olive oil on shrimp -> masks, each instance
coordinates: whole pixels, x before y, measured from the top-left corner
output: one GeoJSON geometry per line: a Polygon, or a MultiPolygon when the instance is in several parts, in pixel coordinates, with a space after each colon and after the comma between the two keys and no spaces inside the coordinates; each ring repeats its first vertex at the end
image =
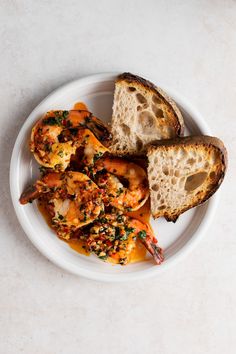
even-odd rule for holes
{"type": "MultiPolygon", "coordinates": [[[[128,216],[135,218],[145,223],[149,223],[150,217],[150,201],[148,200],[139,210],[127,213],[128,216]]],[[[147,253],[146,249],[139,240],[137,240],[135,249],[131,252],[130,263],[145,261],[147,258],[147,253]]],[[[85,249],[85,243],[81,240],[72,239],[70,240],[66,240],[60,239],[65,242],[74,250],[79,253],[88,256],[91,254],[85,249]]],[[[51,218],[43,202],[39,200],[37,204],[39,210],[43,216],[49,227],[52,229],[51,218]]],[[[115,263],[117,262],[111,257],[107,260],[111,263],[115,263]]]]}
{"type": "Polygon", "coordinates": [[[73,109],[76,110],[84,110],[88,111],[88,108],[85,103],[81,102],[77,102],[76,104],[75,102],[73,109]]]}
{"type": "MultiPolygon", "coordinates": [[[[151,213],[150,210],[150,199],[148,199],[144,205],[138,210],[130,212],[127,213],[128,216],[135,218],[141,221],[142,222],[146,223],[151,227],[150,223],[149,225],[151,213]]],[[[139,240],[137,240],[135,249],[132,251],[131,256],[130,263],[140,262],[141,261],[145,261],[147,258],[147,250],[139,240]]]]}
{"type": "MultiPolygon", "coordinates": [[[[150,199],[148,199],[144,205],[138,210],[125,213],[129,216],[137,219],[142,222],[146,223],[151,227],[149,223],[151,214],[150,209],[150,199]]],[[[130,258],[130,263],[134,263],[143,261],[147,260],[147,250],[139,240],[136,241],[136,246],[131,253],[130,258]]],[[[69,240],[65,240],[61,239],[67,243],[72,249],[79,253],[88,256],[91,254],[85,249],[85,243],[81,240],[73,239],[69,240]]],[[[42,201],[38,201],[38,208],[50,228],[52,229],[51,218],[45,206],[42,201]]],[[[89,110],[86,104],[82,102],[76,102],[73,107],[74,110],[89,110]]],[[[137,159],[136,163],[145,169],[147,163],[141,159],[137,159]]],[[[106,260],[111,263],[116,264],[116,260],[110,257],[106,260]]]]}
{"type": "MultiPolygon", "coordinates": [[[[89,256],[90,254],[85,248],[85,242],[84,242],[81,240],[73,239],[69,240],[65,240],[61,238],[61,240],[65,242],[74,250],[79,253],[84,255],[89,256]]],[[[43,202],[42,201],[38,201],[37,205],[39,210],[40,211],[49,227],[53,229],[52,227],[51,218],[43,202]]]]}

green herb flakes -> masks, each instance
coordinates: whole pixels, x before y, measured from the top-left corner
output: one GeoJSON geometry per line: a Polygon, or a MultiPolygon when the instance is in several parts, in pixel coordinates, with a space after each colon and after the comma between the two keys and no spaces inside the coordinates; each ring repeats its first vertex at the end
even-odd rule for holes
{"type": "Polygon", "coordinates": [[[145,230],[142,230],[138,232],[138,237],[143,240],[146,238],[147,234],[145,230]]]}

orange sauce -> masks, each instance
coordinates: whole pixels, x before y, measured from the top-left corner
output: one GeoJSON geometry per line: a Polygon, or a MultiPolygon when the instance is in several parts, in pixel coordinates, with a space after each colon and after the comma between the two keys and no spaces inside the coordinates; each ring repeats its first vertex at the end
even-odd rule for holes
{"type": "MultiPolygon", "coordinates": [[[[151,216],[150,207],[150,199],[148,199],[146,203],[138,210],[127,213],[128,216],[135,218],[141,221],[142,222],[146,223],[151,227],[149,223],[150,221],[150,214],[151,216]]],[[[138,240],[137,240],[135,249],[132,251],[131,256],[130,262],[133,263],[142,261],[146,260],[146,257],[147,251],[143,244],[138,240]]]]}
{"type": "Polygon", "coordinates": [[[51,217],[48,212],[46,208],[44,203],[42,201],[38,200],[37,203],[38,208],[45,220],[49,227],[52,228],[51,217]]]}
{"type": "Polygon", "coordinates": [[[134,250],[131,253],[130,259],[130,263],[134,263],[144,261],[147,259],[146,254],[147,256],[147,251],[143,244],[138,240],[136,242],[136,246],[134,250]]]}
{"type": "MultiPolygon", "coordinates": [[[[128,216],[135,218],[141,221],[149,224],[150,214],[150,201],[148,200],[139,210],[127,213],[128,216]]],[[[146,249],[143,245],[139,240],[137,240],[135,249],[131,252],[130,261],[130,263],[140,262],[141,261],[145,261],[146,259],[146,249]]],[[[82,240],[72,239],[68,240],[60,239],[66,242],[72,249],[79,253],[88,256],[91,254],[85,249],[85,242],[82,240]]],[[[40,201],[38,201],[38,208],[50,228],[52,228],[51,217],[48,212],[44,204],[40,201]]],[[[112,258],[108,258],[109,263],[116,263],[116,261],[112,258]]]]}
{"type": "Polygon", "coordinates": [[[144,205],[138,210],[130,212],[128,212],[125,214],[131,217],[135,218],[145,223],[149,223],[151,214],[150,209],[150,199],[148,199],[144,205]]]}
{"type": "MultiPolygon", "coordinates": [[[[126,213],[129,216],[137,219],[142,222],[146,223],[151,227],[149,223],[151,214],[150,209],[150,198],[139,210],[126,213]]],[[[130,263],[140,262],[146,260],[146,249],[141,242],[137,239],[136,246],[131,253],[130,259],[130,263]]],[[[85,241],[75,239],[67,240],[61,239],[64,241],[74,250],[79,253],[88,256],[91,254],[85,249],[85,241]]],[[[48,225],[48,226],[52,228],[51,217],[48,212],[44,204],[40,201],[38,201],[38,208],[48,225]]],[[[84,102],[78,102],[74,104],[73,109],[78,110],[88,110],[88,108],[84,102]]],[[[134,162],[140,165],[144,168],[146,167],[146,160],[138,159],[134,162]]],[[[117,263],[113,258],[109,257],[108,260],[111,263],[117,263]]]]}
{"type": "Polygon", "coordinates": [[[76,110],[84,110],[88,111],[88,109],[85,103],[81,102],[77,102],[76,104],[75,102],[73,109],[76,110]]]}
{"type": "Polygon", "coordinates": [[[66,241],[71,248],[77,252],[84,255],[88,256],[90,255],[90,251],[89,253],[85,248],[85,242],[82,240],[75,239],[71,239],[71,240],[66,241]]]}
{"type": "MultiPolygon", "coordinates": [[[[75,239],[67,240],[60,238],[60,239],[64,241],[73,249],[79,253],[84,255],[88,256],[91,254],[83,247],[85,246],[85,242],[82,240],[75,239]]],[[[39,201],[38,202],[38,208],[50,228],[52,228],[51,217],[48,212],[43,202],[39,201]]]]}

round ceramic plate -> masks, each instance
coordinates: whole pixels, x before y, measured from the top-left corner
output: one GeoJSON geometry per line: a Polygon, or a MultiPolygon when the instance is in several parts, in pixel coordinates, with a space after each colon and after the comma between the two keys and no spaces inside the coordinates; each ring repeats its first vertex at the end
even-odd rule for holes
{"type": "MultiPolygon", "coordinates": [[[[22,127],[16,141],[12,155],[10,171],[10,185],[13,204],[18,218],[25,232],[34,245],[49,259],[61,267],[73,273],[97,280],[110,281],[124,281],[145,278],[156,275],[189,251],[205,232],[212,218],[219,194],[218,193],[205,204],[189,211],[180,216],[176,223],[167,223],[163,217],[151,223],[160,245],[164,249],[165,261],[161,266],[156,266],[151,258],[146,261],[130,264],[126,266],[114,265],[103,262],[92,255],[88,257],[78,253],[72,249],[64,242],[57,238],[54,232],[49,228],[37,207],[36,202],[22,206],[19,202],[19,198],[23,190],[36,179],[39,174],[38,166],[28,147],[28,143],[32,126],[46,111],[53,109],[71,109],[76,102],[83,101],[95,115],[105,121],[109,121],[111,117],[115,78],[117,74],[99,74],[76,80],[56,90],[42,101],[29,116],[22,127]]],[[[177,103],[184,117],[186,128],[186,134],[209,134],[209,129],[197,111],[185,100],[168,88],[164,88],[167,92],[177,103]]]]}

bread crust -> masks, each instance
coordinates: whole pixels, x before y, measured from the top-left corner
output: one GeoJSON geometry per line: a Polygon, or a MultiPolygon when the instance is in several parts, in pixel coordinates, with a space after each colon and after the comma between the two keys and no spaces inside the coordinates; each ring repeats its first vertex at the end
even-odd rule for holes
{"type": "Polygon", "coordinates": [[[134,84],[138,86],[141,86],[155,94],[162,100],[164,101],[167,106],[171,109],[174,114],[176,120],[175,125],[175,130],[177,135],[182,136],[184,133],[184,122],[183,117],[179,109],[174,101],[160,88],[156,86],[151,82],[143,78],[128,72],[126,72],[119,75],[116,80],[116,83],[120,83],[124,81],[129,84],[134,84]]]}
{"type": "Polygon", "coordinates": [[[180,146],[184,147],[195,146],[193,147],[199,146],[203,146],[209,148],[213,148],[218,150],[220,154],[221,163],[222,167],[220,172],[220,176],[217,181],[213,184],[210,192],[201,200],[193,205],[189,205],[188,207],[181,209],[181,212],[177,214],[167,214],[164,210],[160,216],[160,212],[153,214],[154,219],[161,216],[165,217],[167,221],[171,221],[175,222],[178,219],[179,215],[195,206],[200,205],[206,202],[217,190],[221,184],[224,178],[227,168],[228,164],[228,160],[227,151],[222,141],[216,137],[206,136],[189,136],[187,137],[177,138],[165,140],[158,141],[153,144],[150,144],[147,149],[147,156],[153,154],[157,149],[161,149],[164,147],[173,147],[180,146]]]}

